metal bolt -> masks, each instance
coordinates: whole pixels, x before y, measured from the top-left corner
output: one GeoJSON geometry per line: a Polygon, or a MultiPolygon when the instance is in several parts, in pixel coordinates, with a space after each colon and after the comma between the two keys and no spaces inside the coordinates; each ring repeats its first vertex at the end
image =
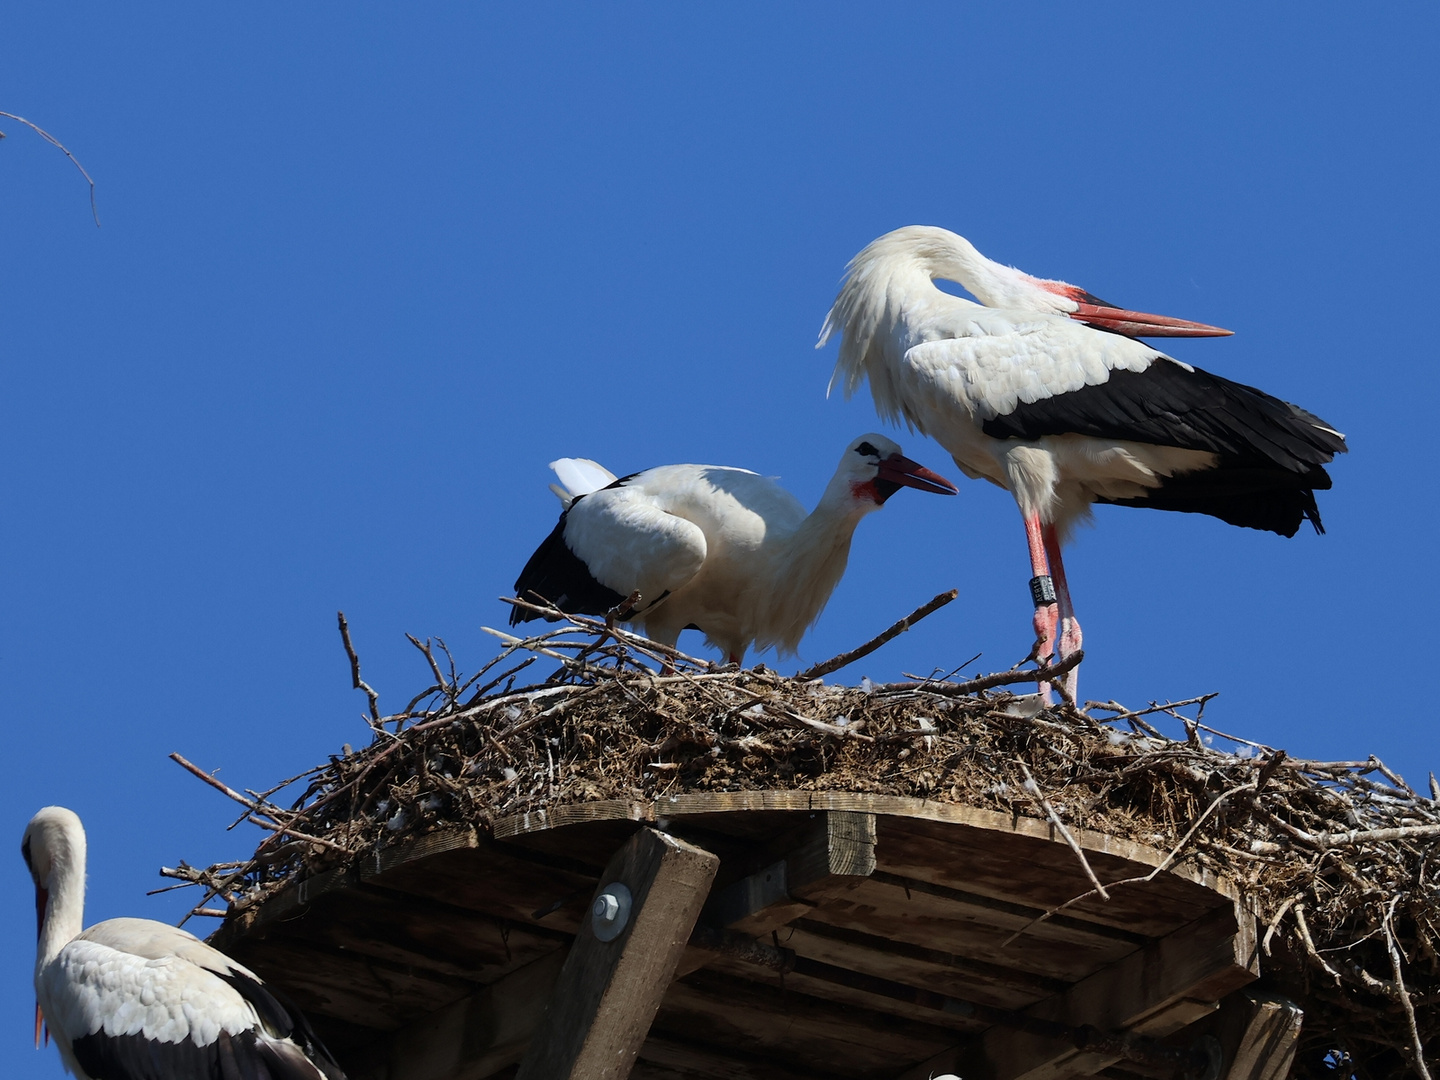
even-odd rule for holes
{"type": "Polygon", "coordinates": [[[593,902],[591,926],[596,938],[603,942],[613,941],[625,929],[631,913],[633,897],[627,886],[619,881],[604,886],[593,902]]]}

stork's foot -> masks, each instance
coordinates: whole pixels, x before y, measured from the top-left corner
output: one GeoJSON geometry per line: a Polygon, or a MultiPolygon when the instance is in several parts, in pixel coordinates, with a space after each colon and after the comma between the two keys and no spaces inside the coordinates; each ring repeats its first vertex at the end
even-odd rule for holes
{"type": "MultiPolygon", "coordinates": [[[[1054,656],[1057,624],[1058,620],[1058,608],[1055,603],[1037,605],[1035,609],[1033,623],[1035,642],[1030,657],[1040,666],[1047,666],[1054,656]]],[[[1053,703],[1051,684],[1041,681],[1039,687],[1042,699],[1047,706],[1053,703]]]]}
{"type": "MultiPolygon", "coordinates": [[[[1083,638],[1080,626],[1072,614],[1060,619],[1059,632],[1059,647],[1058,660],[1066,659],[1082,649],[1083,638]]],[[[1078,665],[1064,675],[1061,680],[1065,692],[1072,701],[1078,701],[1078,665]]]]}

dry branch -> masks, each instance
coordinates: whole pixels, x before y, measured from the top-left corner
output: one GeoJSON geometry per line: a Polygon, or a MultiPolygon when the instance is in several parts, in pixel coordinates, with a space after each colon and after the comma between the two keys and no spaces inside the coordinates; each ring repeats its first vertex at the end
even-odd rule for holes
{"type": "Polygon", "coordinates": [[[952,589],[947,592],[938,594],[931,600],[895,623],[878,635],[859,647],[840,654],[829,660],[815,665],[795,677],[802,681],[808,681],[832,673],[873,652],[904,632],[924,618],[956,599],[959,590],[952,589]]]}
{"type": "Polygon", "coordinates": [[[378,694],[361,678],[359,658],[350,638],[348,623],[343,612],[337,613],[339,629],[351,669],[353,688],[363,690],[367,695],[371,720],[378,725],[381,719],[378,708],[378,694]]]}
{"type": "MultiPolygon", "coordinates": [[[[99,229],[100,223],[96,201],[96,187],[93,179],[70,150],[54,136],[29,120],[12,113],[0,111],[0,117],[11,119],[26,126],[57,148],[71,161],[87,182],[93,219],[99,229]]],[[[4,133],[0,131],[0,138],[4,138],[4,133]]]]}

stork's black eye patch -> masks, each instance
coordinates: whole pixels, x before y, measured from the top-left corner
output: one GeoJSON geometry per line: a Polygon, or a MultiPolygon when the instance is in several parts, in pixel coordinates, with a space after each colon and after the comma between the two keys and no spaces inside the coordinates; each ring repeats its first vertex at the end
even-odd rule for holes
{"type": "Polygon", "coordinates": [[[867,441],[862,443],[855,448],[857,453],[863,456],[879,456],[878,450],[871,444],[867,441]]]}
{"type": "Polygon", "coordinates": [[[32,866],[31,847],[30,837],[26,836],[22,843],[22,855],[28,868],[32,866]]]}

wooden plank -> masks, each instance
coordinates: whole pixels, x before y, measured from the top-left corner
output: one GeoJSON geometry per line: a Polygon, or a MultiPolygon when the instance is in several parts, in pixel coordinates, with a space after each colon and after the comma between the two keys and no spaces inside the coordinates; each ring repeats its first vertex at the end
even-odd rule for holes
{"type": "Polygon", "coordinates": [[[502,918],[521,925],[536,925],[573,934],[579,927],[584,908],[597,878],[521,858],[501,845],[491,843],[472,850],[453,850],[392,868],[372,880],[386,888],[429,898],[502,918]],[[532,916],[560,900],[563,906],[538,920],[532,916]]]}
{"type": "Polygon", "coordinates": [[[286,992],[306,1012],[331,1016],[383,1032],[392,1031],[474,991],[477,984],[373,958],[318,948],[300,941],[280,938],[243,941],[229,954],[286,992]]]}
{"type": "Polygon", "coordinates": [[[850,812],[825,812],[812,822],[803,841],[776,862],[714,894],[705,907],[705,922],[710,925],[734,929],[754,935],[767,933],[802,915],[824,898],[849,891],[875,870],[875,816],[850,812]]]}
{"type": "Polygon", "coordinates": [[[791,976],[773,976],[757,981],[706,968],[670,986],[652,1029],[652,1035],[680,1041],[701,1050],[742,1055],[800,1071],[820,1070],[833,1078],[868,1078],[887,1075],[900,1063],[922,1059],[953,1043],[957,1033],[918,1021],[919,1010],[912,1010],[910,1018],[813,996],[798,989],[791,976]]]}
{"type": "Polygon", "coordinates": [[[1223,1002],[1216,1023],[1217,1036],[1221,1043],[1224,1061],[1222,1080],[1286,1080],[1290,1073],[1303,1025],[1303,1011],[1295,1002],[1279,996],[1242,991],[1231,995],[1223,1002]]]}
{"type": "MultiPolygon", "coordinates": [[[[655,801],[609,800],[565,806],[500,819],[494,824],[496,839],[518,838],[526,834],[586,823],[620,819],[648,823],[664,818],[675,824],[691,817],[714,815],[743,815],[766,811],[852,811],[970,828],[1044,841],[1069,850],[1048,821],[955,803],[929,801],[909,797],[838,791],[765,791],[703,792],[664,797],[655,801]]],[[[1149,870],[1161,864],[1167,854],[1148,846],[1092,830],[1072,826],[1071,832],[1086,852],[1127,861],[1149,870]]],[[[1236,885],[1202,868],[1179,865],[1166,872],[1170,877],[1187,880],[1233,899],[1240,895],[1236,885]]]]}
{"type": "Polygon", "coordinates": [[[399,1030],[348,1071],[351,1080],[481,1080],[519,1062],[535,1030],[564,963],[565,950],[558,949],[482,989],[399,1030]]]}
{"type": "MultiPolygon", "coordinates": [[[[846,1006],[859,1010],[861,1015],[875,1017],[884,1014],[891,1018],[918,1023],[937,1032],[944,1030],[945,1036],[936,1035],[935,1045],[952,1043],[958,1038],[977,1035],[985,1026],[966,1015],[918,1006],[912,1001],[877,993],[833,979],[818,978],[805,971],[787,971],[783,976],[759,970],[742,959],[720,955],[711,957],[706,971],[780,987],[788,1000],[800,994],[815,1002],[833,1003],[831,1007],[846,1006]]],[[[786,937],[787,947],[794,939],[786,937]]],[[[830,1065],[835,1056],[832,1051],[830,1065]]]]}
{"type": "Polygon", "coordinates": [[[613,882],[627,886],[633,899],[629,918],[617,938],[602,942],[588,923],[583,925],[567,958],[548,1008],[517,1074],[517,1080],[623,1080],[628,1076],[702,907],[719,861],[713,854],[651,829],[642,829],[611,859],[595,895],[597,900],[613,882]]]}
{"type": "Polygon", "coordinates": [[[930,881],[878,871],[872,876],[877,883],[898,888],[904,891],[908,900],[917,893],[934,896],[949,901],[956,917],[978,924],[1011,932],[1023,930],[1027,936],[1090,947],[1106,947],[1108,943],[1121,942],[1137,947],[1148,940],[1145,935],[1104,923],[1075,918],[1065,913],[1048,914],[1046,909],[930,881]]]}
{"type": "Polygon", "coordinates": [[[989,964],[939,949],[850,930],[813,920],[797,920],[784,936],[784,945],[800,955],[958,998],[1015,1010],[1067,989],[1064,980],[1029,974],[1001,964],[989,964]]]}
{"type": "MultiPolygon", "coordinates": [[[[1073,986],[1070,990],[1033,1005],[1026,1014],[1076,1027],[1090,1025],[1104,1032],[1128,1031],[1160,1038],[1190,1024],[1227,994],[1258,977],[1255,919],[1237,903],[1217,910],[1073,986]]],[[[1079,1051],[1071,1044],[995,1027],[973,1042],[942,1053],[901,1074],[901,1080],[923,1080],[932,1073],[950,1072],[987,1080],[1059,1080],[1063,1077],[1093,1075],[1119,1058],[1079,1051]]]]}
{"type": "Polygon", "coordinates": [[[486,984],[569,942],[568,936],[557,930],[532,929],[509,920],[425,898],[362,884],[323,896],[298,918],[267,924],[265,937],[291,939],[311,945],[486,984]]]}
{"type": "Polygon", "coordinates": [[[910,892],[871,877],[844,894],[829,898],[805,916],[809,920],[911,944],[939,949],[954,955],[1031,975],[1073,983],[1135,951],[1139,946],[1129,941],[1095,936],[1076,941],[1059,939],[1040,927],[1011,941],[1012,930],[976,921],[969,910],[941,896],[916,891],[910,892]]]}
{"type": "Polygon", "coordinates": [[[743,1057],[730,1053],[721,1053],[711,1048],[698,1048],[686,1042],[652,1035],[642,1045],[632,1080],[668,1080],[673,1077],[677,1080],[829,1080],[829,1071],[797,1071],[760,1058],[743,1057]]]}
{"type": "MultiPolygon", "coordinates": [[[[925,820],[889,818],[881,821],[877,849],[878,869],[884,873],[913,878],[1046,911],[1093,890],[1075,854],[1065,844],[1030,835],[1016,835],[925,820]]],[[[1109,902],[1096,897],[1068,906],[1063,914],[1072,922],[1081,919],[1148,937],[1162,937],[1227,900],[1226,894],[1166,871],[1149,882],[1113,888],[1109,902]]],[[[1106,883],[1146,876],[1155,863],[1122,857],[1112,851],[1087,850],[1087,860],[1101,881],[1106,883]]]]}

